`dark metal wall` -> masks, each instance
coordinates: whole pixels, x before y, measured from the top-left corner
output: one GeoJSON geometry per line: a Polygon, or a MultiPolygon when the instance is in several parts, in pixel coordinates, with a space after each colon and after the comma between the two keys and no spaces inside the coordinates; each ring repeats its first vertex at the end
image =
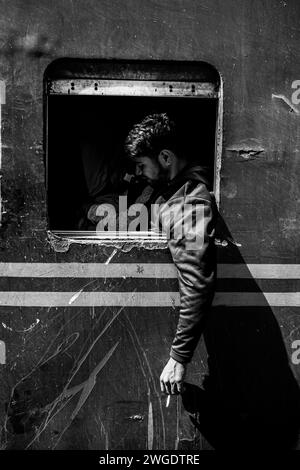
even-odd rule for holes
{"type": "MultiPolygon", "coordinates": [[[[0,420],[2,448],[165,449],[245,445],[255,438],[254,445],[297,446],[300,367],[297,352],[299,336],[299,183],[300,108],[296,99],[296,80],[300,80],[299,31],[300,7],[298,0],[171,0],[98,0],[1,0],[0,5],[0,76],[5,104],[1,104],[1,167],[2,219],[0,249],[0,341],[0,420]],[[158,378],[167,358],[177,319],[177,307],[168,294],[177,290],[175,274],[158,275],[172,268],[168,251],[136,247],[131,250],[119,246],[65,245],[52,243],[48,235],[43,144],[43,73],[52,61],[60,57],[205,61],[216,67],[223,81],[224,102],[220,208],[224,221],[219,249],[220,273],[215,307],[206,332],[206,346],[201,342],[189,371],[188,382],[198,387],[204,382],[206,393],[201,399],[206,411],[197,410],[198,399],[187,401],[196,405],[189,412],[202,418],[201,433],[190,425],[189,414],[181,398],[172,400],[169,409],[160,395],[158,378]],[[115,306],[104,307],[103,293],[115,293],[115,306]]],[[[194,388],[190,393],[202,393],[194,388]]]]}

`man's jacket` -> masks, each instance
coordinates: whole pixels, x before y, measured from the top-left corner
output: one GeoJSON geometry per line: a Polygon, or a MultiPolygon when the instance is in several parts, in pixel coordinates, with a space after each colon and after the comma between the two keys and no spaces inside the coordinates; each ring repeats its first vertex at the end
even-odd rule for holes
{"type": "Polygon", "coordinates": [[[171,347],[170,356],[178,362],[187,363],[192,359],[193,354],[204,328],[206,319],[210,309],[215,289],[216,261],[214,239],[215,225],[217,217],[217,208],[213,194],[208,190],[209,184],[207,169],[200,166],[189,166],[179,173],[168,185],[166,190],[154,201],[161,206],[159,220],[162,230],[167,232],[168,244],[177,272],[179,284],[180,302],[179,319],[176,334],[171,347]]]}

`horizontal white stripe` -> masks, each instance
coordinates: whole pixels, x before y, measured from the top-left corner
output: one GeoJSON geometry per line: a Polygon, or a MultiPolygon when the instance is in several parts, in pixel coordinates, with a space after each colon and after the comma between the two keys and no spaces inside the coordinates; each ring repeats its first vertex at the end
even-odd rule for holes
{"type": "MultiPolygon", "coordinates": [[[[60,277],[64,278],[68,277],[81,278],[104,278],[108,277],[115,278],[131,277],[136,278],[176,278],[176,269],[172,263],[146,263],[142,264],[132,263],[113,263],[109,264],[101,263],[0,263],[0,277],[44,277],[48,278],[60,277]]],[[[258,279],[300,279],[300,264],[220,264],[218,267],[218,278],[228,278],[243,279],[252,277],[258,279]]]]}
{"type": "Polygon", "coordinates": [[[244,278],[267,279],[300,279],[300,264],[222,264],[218,266],[218,277],[223,278],[244,278]]]}
{"type": "Polygon", "coordinates": [[[287,307],[300,307],[300,292],[284,292],[280,293],[272,292],[264,292],[266,293],[258,292],[219,292],[215,294],[214,305],[218,306],[220,305],[231,306],[241,306],[245,307],[250,306],[256,306],[287,307]]]}
{"type": "MultiPolygon", "coordinates": [[[[181,305],[178,292],[0,292],[0,306],[41,307],[66,307],[70,306],[75,307],[107,306],[142,307],[173,307],[181,305]]],[[[288,293],[268,293],[220,292],[215,295],[214,305],[217,306],[223,305],[228,306],[253,306],[300,307],[300,292],[288,293]]]]}
{"type": "Polygon", "coordinates": [[[81,307],[102,306],[104,307],[109,306],[144,307],[148,306],[157,307],[165,307],[179,305],[179,294],[176,292],[173,293],[165,292],[92,292],[87,292],[0,292],[0,306],[53,307],[59,307],[76,306],[81,307]]]}
{"type": "Polygon", "coordinates": [[[104,278],[108,277],[115,278],[131,277],[138,278],[176,278],[176,271],[173,264],[157,264],[113,263],[109,264],[101,263],[0,263],[0,277],[47,277],[51,278],[55,277],[96,278],[104,278]]]}

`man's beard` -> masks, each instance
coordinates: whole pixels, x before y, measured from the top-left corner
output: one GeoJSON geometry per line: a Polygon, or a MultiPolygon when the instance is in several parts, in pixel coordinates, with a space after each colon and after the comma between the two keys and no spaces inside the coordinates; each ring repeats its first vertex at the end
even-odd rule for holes
{"type": "Polygon", "coordinates": [[[169,180],[168,175],[168,171],[164,169],[160,166],[160,171],[157,179],[153,179],[147,178],[146,179],[149,185],[150,185],[155,189],[162,189],[162,185],[167,184],[167,183],[169,180]]]}

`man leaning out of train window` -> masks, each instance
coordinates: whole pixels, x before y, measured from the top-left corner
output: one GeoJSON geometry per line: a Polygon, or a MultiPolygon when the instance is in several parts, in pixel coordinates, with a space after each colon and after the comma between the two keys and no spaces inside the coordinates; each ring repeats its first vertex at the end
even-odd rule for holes
{"type": "Polygon", "coordinates": [[[211,307],[215,289],[216,263],[214,239],[215,227],[218,212],[213,194],[209,190],[209,177],[207,167],[193,161],[193,156],[185,154],[184,142],[180,142],[180,136],[175,124],[166,113],[148,115],[131,129],[125,143],[126,154],[135,162],[137,175],[143,178],[154,189],[150,200],[155,209],[150,213],[156,215],[151,218],[151,229],[160,230],[167,235],[169,249],[177,271],[180,299],[179,317],[176,331],[165,366],[160,376],[161,391],[167,395],[182,393],[184,389],[184,381],[188,364],[191,360],[195,349],[202,333],[211,307]]]}

